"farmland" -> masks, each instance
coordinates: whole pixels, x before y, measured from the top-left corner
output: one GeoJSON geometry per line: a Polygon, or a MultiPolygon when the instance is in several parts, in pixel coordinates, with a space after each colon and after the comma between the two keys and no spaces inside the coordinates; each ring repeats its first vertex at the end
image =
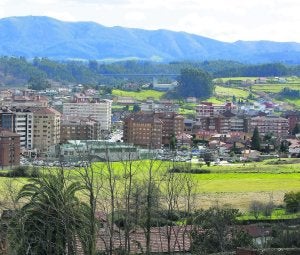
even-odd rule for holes
{"type": "Polygon", "coordinates": [[[247,89],[235,88],[228,87],[216,86],[215,89],[215,95],[219,97],[231,97],[234,95],[238,98],[247,98],[249,95],[249,91],[247,89]]]}
{"type": "MultiPolygon", "coordinates": [[[[193,181],[196,194],[195,207],[202,207],[206,208],[217,203],[224,205],[229,204],[232,206],[246,211],[252,200],[259,200],[265,202],[271,199],[277,204],[283,204],[283,197],[286,192],[300,190],[300,164],[298,160],[288,160],[281,163],[281,161],[270,161],[242,164],[236,164],[225,166],[202,166],[200,169],[209,171],[207,173],[197,174],[176,174],[179,175],[189,175],[193,181]]],[[[142,180],[147,177],[150,167],[152,169],[155,179],[163,184],[163,177],[166,170],[176,166],[184,166],[199,169],[199,164],[181,163],[175,163],[167,161],[154,161],[144,160],[142,161],[134,161],[132,165],[133,175],[136,180],[142,180]]],[[[1,201],[9,200],[6,196],[9,187],[14,187],[13,190],[17,190],[28,181],[26,178],[10,178],[0,177],[1,188],[1,201]]],[[[118,183],[121,184],[124,177],[129,168],[129,162],[115,162],[111,165],[114,170],[114,174],[118,183]]],[[[80,169],[66,169],[65,172],[71,179],[78,179],[80,169]]],[[[106,163],[94,163],[93,167],[96,173],[102,171],[106,172],[106,163]]],[[[44,170],[46,174],[48,170],[44,170]]]]}
{"type": "Polygon", "coordinates": [[[136,100],[145,100],[149,98],[153,98],[155,100],[160,100],[165,93],[163,92],[152,90],[131,91],[119,90],[120,89],[115,89],[112,91],[112,95],[115,96],[127,97],[131,97],[136,100]]]}

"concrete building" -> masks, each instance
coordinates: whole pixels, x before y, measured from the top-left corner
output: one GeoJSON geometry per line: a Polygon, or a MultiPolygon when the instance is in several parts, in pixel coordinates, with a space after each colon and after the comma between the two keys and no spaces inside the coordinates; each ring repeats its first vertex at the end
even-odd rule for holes
{"type": "Polygon", "coordinates": [[[249,128],[249,118],[248,118],[244,116],[238,116],[229,111],[228,111],[209,117],[201,117],[197,124],[198,125],[200,130],[213,131],[224,134],[234,131],[239,132],[248,132],[249,128]]]}
{"type": "Polygon", "coordinates": [[[69,161],[73,162],[80,161],[86,161],[90,162],[97,161],[114,161],[131,160],[135,160],[140,159],[140,150],[132,145],[122,143],[101,141],[85,140],[70,140],[64,144],[60,144],[50,147],[48,153],[49,156],[57,158],[64,161],[69,161]]]}
{"type": "Polygon", "coordinates": [[[237,109],[237,107],[232,103],[228,103],[219,105],[208,102],[202,102],[202,103],[196,106],[196,115],[197,121],[199,121],[204,117],[213,117],[217,115],[221,114],[227,111],[231,111],[237,109]]]}
{"type": "Polygon", "coordinates": [[[9,167],[15,166],[20,164],[20,135],[17,134],[9,130],[1,129],[0,127],[0,166],[2,167],[11,166],[9,167]]]}
{"type": "Polygon", "coordinates": [[[164,112],[178,112],[179,108],[179,105],[169,101],[161,102],[155,102],[152,100],[147,100],[146,102],[142,102],[140,106],[141,106],[141,111],[146,112],[157,112],[155,113],[164,112]]]}
{"type": "Polygon", "coordinates": [[[97,140],[101,139],[101,128],[100,123],[95,120],[91,118],[80,118],[72,116],[63,116],[61,120],[61,124],[60,141],[64,142],[68,140],[97,140]]]}
{"type": "Polygon", "coordinates": [[[66,115],[76,116],[85,118],[90,117],[94,119],[100,123],[101,127],[101,129],[106,131],[110,131],[111,127],[111,106],[112,102],[113,101],[104,99],[105,100],[96,100],[89,102],[88,103],[86,97],[81,97],[83,98],[77,98],[75,101],[71,103],[67,103],[63,104],[63,114],[66,115]]]}
{"type": "Polygon", "coordinates": [[[14,107],[2,107],[0,110],[0,127],[7,129],[20,135],[20,144],[22,149],[29,150],[33,148],[33,115],[28,108],[14,107]]]}
{"type": "Polygon", "coordinates": [[[258,128],[259,133],[261,137],[265,136],[267,134],[272,133],[274,136],[279,137],[284,137],[288,136],[289,124],[289,123],[288,119],[280,117],[266,116],[258,116],[250,119],[250,130],[251,134],[253,132],[255,127],[257,126],[258,128]]]}
{"type": "Polygon", "coordinates": [[[40,108],[42,107],[37,107],[28,109],[33,113],[33,147],[39,152],[45,152],[50,146],[58,144],[60,141],[60,120],[61,114],[57,111],[52,108],[46,107],[40,108]]]}

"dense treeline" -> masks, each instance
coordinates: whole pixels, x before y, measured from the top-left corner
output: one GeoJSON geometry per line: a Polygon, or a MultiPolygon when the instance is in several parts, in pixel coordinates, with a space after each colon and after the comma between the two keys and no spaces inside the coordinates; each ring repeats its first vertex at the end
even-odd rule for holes
{"type": "Polygon", "coordinates": [[[300,92],[299,90],[295,90],[285,87],[287,88],[285,88],[280,92],[280,96],[288,98],[294,98],[296,99],[300,97],[300,92]]]}
{"type": "Polygon", "coordinates": [[[113,84],[118,85],[125,81],[144,82],[148,82],[152,80],[152,76],[134,76],[133,74],[162,74],[161,80],[164,74],[173,74],[170,78],[175,79],[182,69],[191,68],[201,69],[209,73],[213,78],[222,77],[258,76],[273,76],[300,75],[300,66],[289,66],[279,63],[275,63],[255,65],[250,65],[232,61],[225,61],[221,60],[217,61],[191,62],[178,62],[162,63],[134,60],[110,63],[104,63],[91,60],[87,62],[79,61],[69,61],[61,62],[43,58],[36,58],[31,61],[27,60],[23,57],[18,58],[14,57],[0,57],[0,83],[7,85],[23,85],[28,83],[28,81],[34,77],[38,77],[42,79],[49,79],[65,83],[78,83],[94,85],[101,84],[113,84]],[[126,78],[126,75],[130,74],[132,75],[126,78]]]}

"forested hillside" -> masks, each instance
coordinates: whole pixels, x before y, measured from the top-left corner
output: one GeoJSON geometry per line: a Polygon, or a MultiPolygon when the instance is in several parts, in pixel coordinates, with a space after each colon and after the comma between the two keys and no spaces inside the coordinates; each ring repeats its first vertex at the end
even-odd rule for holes
{"type": "Polygon", "coordinates": [[[96,85],[100,84],[115,85],[130,81],[137,82],[152,82],[152,75],[156,75],[160,79],[167,79],[163,76],[167,74],[174,78],[181,73],[181,69],[190,68],[198,68],[210,73],[213,78],[224,77],[258,76],[256,77],[273,76],[300,75],[300,65],[291,66],[278,63],[263,64],[257,65],[248,65],[232,61],[215,61],[193,62],[178,62],[162,63],[146,61],[126,61],[109,63],[99,62],[93,60],[87,61],[56,61],[45,58],[36,58],[31,61],[27,60],[23,57],[18,58],[12,57],[0,57],[0,84],[8,86],[13,85],[17,85],[21,86],[25,85],[34,77],[56,81],[65,84],[70,83],[96,85]],[[143,76],[143,74],[148,74],[148,76],[143,76]]]}

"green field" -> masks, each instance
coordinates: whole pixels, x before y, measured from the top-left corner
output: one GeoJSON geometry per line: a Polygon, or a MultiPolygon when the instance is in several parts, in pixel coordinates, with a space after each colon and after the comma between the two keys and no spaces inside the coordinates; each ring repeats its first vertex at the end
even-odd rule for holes
{"type": "Polygon", "coordinates": [[[278,93],[286,87],[287,87],[294,90],[300,90],[300,83],[298,84],[292,84],[286,83],[288,84],[272,84],[256,85],[252,85],[252,91],[255,92],[259,92],[274,93],[278,93]]]}
{"type": "MultiPolygon", "coordinates": [[[[236,164],[225,166],[202,166],[200,169],[210,170],[210,173],[195,174],[180,173],[175,175],[187,175],[191,177],[195,185],[196,197],[195,203],[196,207],[208,207],[213,205],[217,200],[219,204],[230,204],[234,207],[239,208],[246,211],[251,201],[256,200],[267,202],[271,196],[275,204],[282,204],[284,193],[291,191],[300,191],[300,165],[299,160],[289,160],[280,162],[270,160],[265,162],[242,164],[236,164]]],[[[142,180],[147,177],[151,165],[156,180],[164,185],[163,177],[166,170],[174,167],[174,163],[177,167],[184,166],[199,169],[199,164],[181,163],[176,163],[165,161],[155,161],[143,160],[141,161],[134,161],[132,165],[135,180],[142,180]]],[[[27,182],[27,178],[8,178],[0,177],[0,192],[1,190],[0,202],[3,203],[8,199],[7,192],[12,186],[15,192],[27,182]]],[[[126,169],[129,170],[129,162],[115,162],[111,164],[116,180],[122,187],[126,169]]],[[[96,176],[100,176],[100,172],[107,173],[106,166],[104,163],[94,163],[93,167],[96,172],[96,176]]],[[[64,172],[73,179],[78,179],[80,174],[81,169],[69,169],[64,172]]]]}
{"type": "Polygon", "coordinates": [[[227,77],[223,78],[217,78],[213,80],[216,81],[219,79],[223,81],[224,82],[231,81],[229,80],[236,81],[243,81],[250,80],[255,81],[253,80],[257,79],[257,77],[227,77]]]}
{"type": "Polygon", "coordinates": [[[142,90],[137,92],[135,91],[127,91],[116,89],[115,88],[112,92],[113,97],[114,96],[131,97],[135,99],[135,100],[139,100],[141,101],[145,100],[149,98],[153,98],[155,100],[160,100],[165,94],[165,92],[163,92],[152,90],[142,90]]]}
{"type": "Polygon", "coordinates": [[[300,99],[285,99],[282,101],[289,103],[291,105],[292,105],[297,108],[300,108],[300,99]]]}
{"type": "Polygon", "coordinates": [[[249,95],[249,91],[245,89],[237,88],[226,87],[220,86],[216,86],[215,89],[215,95],[218,97],[220,97],[232,99],[232,96],[235,95],[237,99],[238,98],[247,98],[249,95]]]}

